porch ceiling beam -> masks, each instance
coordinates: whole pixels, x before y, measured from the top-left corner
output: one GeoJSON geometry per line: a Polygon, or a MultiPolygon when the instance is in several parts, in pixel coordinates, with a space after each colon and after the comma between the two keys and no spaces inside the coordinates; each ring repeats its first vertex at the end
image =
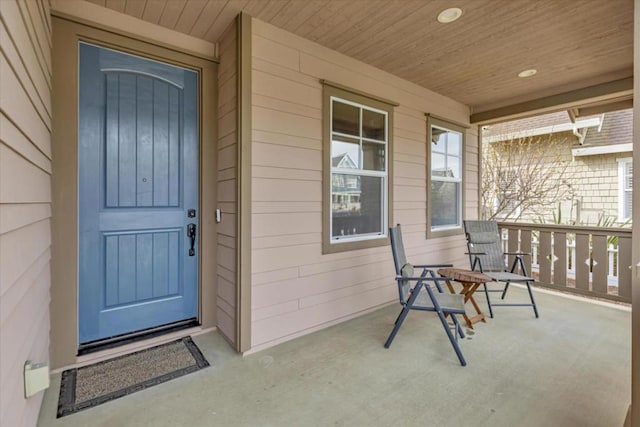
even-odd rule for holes
{"type": "Polygon", "coordinates": [[[606,112],[633,108],[633,98],[623,100],[611,102],[605,104],[595,105],[586,106],[578,109],[578,116],[581,117],[606,113],[606,112]]]}
{"type": "Polygon", "coordinates": [[[484,111],[472,114],[469,121],[473,124],[486,124],[526,117],[539,114],[575,108],[585,104],[604,104],[608,102],[619,102],[633,98],[633,77],[627,78],[613,81],[536,99],[491,110],[484,111]]]}

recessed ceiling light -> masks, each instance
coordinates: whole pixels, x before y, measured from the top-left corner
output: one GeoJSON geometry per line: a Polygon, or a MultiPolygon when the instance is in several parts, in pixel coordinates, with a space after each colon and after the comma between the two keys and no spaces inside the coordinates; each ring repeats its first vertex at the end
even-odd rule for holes
{"type": "Polygon", "coordinates": [[[530,77],[536,74],[538,70],[534,69],[528,69],[523,71],[522,70],[519,74],[518,72],[518,77],[523,78],[530,77]]]}
{"type": "Polygon", "coordinates": [[[458,19],[462,14],[462,10],[459,8],[448,8],[439,13],[439,14],[437,18],[438,22],[443,23],[449,23],[454,21],[458,19]]]}

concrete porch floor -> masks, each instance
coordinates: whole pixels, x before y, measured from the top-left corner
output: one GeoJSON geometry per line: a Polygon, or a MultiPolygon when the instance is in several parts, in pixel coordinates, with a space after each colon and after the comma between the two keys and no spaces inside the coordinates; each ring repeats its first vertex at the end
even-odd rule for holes
{"type": "MultiPolygon", "coordinates": [[[[530,308],[496,308],[494,319],[475,325],[475,333],[460,343],[469,366],[461,367],[434,313],[411,312],[390,349],[384,349],[383,344],[400,309],[398,303],[341,324],[245,357],[235,354],[218,334],[210,333],[193,337],[212,367],[60,419],[56,419],[60,374],[54,376],[41,410],[38,426],[154,426],[563,426],[622,426],[630,400],[631,344],[631,312],[627,310],[535,291],[541,318],[535,319],[530,308]]],[[[525,298],[525,291],[516,288],[510,290],[509,299],[525,298]]],[[[482,308],[486,308],[482,295],[477,296],[482,308]]]]}

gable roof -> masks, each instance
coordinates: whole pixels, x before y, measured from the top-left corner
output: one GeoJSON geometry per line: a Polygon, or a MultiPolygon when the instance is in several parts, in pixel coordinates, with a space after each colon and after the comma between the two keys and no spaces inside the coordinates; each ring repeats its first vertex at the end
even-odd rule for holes
{"type": "Polygon", "coordinates": [[[600,126],[602,122],[602,115],[597,115],[582,117],[573,122],[566,110],[558,112],[505,122],[483,127],[482,135],[483,141],[488,142],[504,141],[511,139],[530,137],[570,131],[571,132],[586,128],[596,128],[600,126]]]}
{"type": "Polygon", "coordinates": [[[332,167],[338,168],[338,167],[342,168],[353,169],[357,168],[356,164],[347,152],[332,158],[332,167]]]}
{"type": "Polygon", "coordinates": [[[625,144],[632,143],[633,129],[633,109],[622,110],[605,113],[602,124],[599,129],[593,128],[588,129],[584,141],[583,146],[609,145],[625,144]]]}

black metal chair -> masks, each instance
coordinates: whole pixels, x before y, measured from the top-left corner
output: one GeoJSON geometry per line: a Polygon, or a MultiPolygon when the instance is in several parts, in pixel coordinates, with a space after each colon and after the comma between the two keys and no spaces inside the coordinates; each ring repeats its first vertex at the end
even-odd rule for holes
{"type": "Polygon", "coordinates": [[[464,338],[464,334],[455,314],[464,314],[464,296],[445,293],[440,285],[440,281],[448,280],[436,275],[433,269],[441,267],[451,267],[451,265],[413,265],[407,262],[402,238],[401,227],[398,225],[389,229],[400,301],[402,309],[388,338],[383,347],[388,349],[410,310],[418,310],[435,312],[439,318],[462,366],[467,365],[458,343],[458,336],[464,338]],[[451,315],[454,327],[450,327],[446,319],[445,314],[451,315]],[[419,276],[414,276],[416,269],[423,269],[419,276]],[[432,288],[431,283],[435,284],[437,292],[432,288]]]}
{"type": "Polygon", "coordinates": [[[488,289],[485,282],[484,289],[490,314],[493,319],[493,306],[521,306],[532,307],[536,318],[540,317],[538,312],[530,284],[536,279],[529,277],[522,256],[530,256],[531,254],[518,252],[514,253],[504,252],[496,221],[464,220],[464,226],[467,242],[467,246],[470,265],[472,270],[481,272],[490,277],[495,281],[504,283],[504,287],[500,289],[488,289]],[[501,292],[501,300],[505,299],[510,283],[523,283],[527,287],[530,303],[491,303],[489,292],[501,292]],[[510,268],[507,268],[505,255],[514,255],[514,261],[510,268]]]}

